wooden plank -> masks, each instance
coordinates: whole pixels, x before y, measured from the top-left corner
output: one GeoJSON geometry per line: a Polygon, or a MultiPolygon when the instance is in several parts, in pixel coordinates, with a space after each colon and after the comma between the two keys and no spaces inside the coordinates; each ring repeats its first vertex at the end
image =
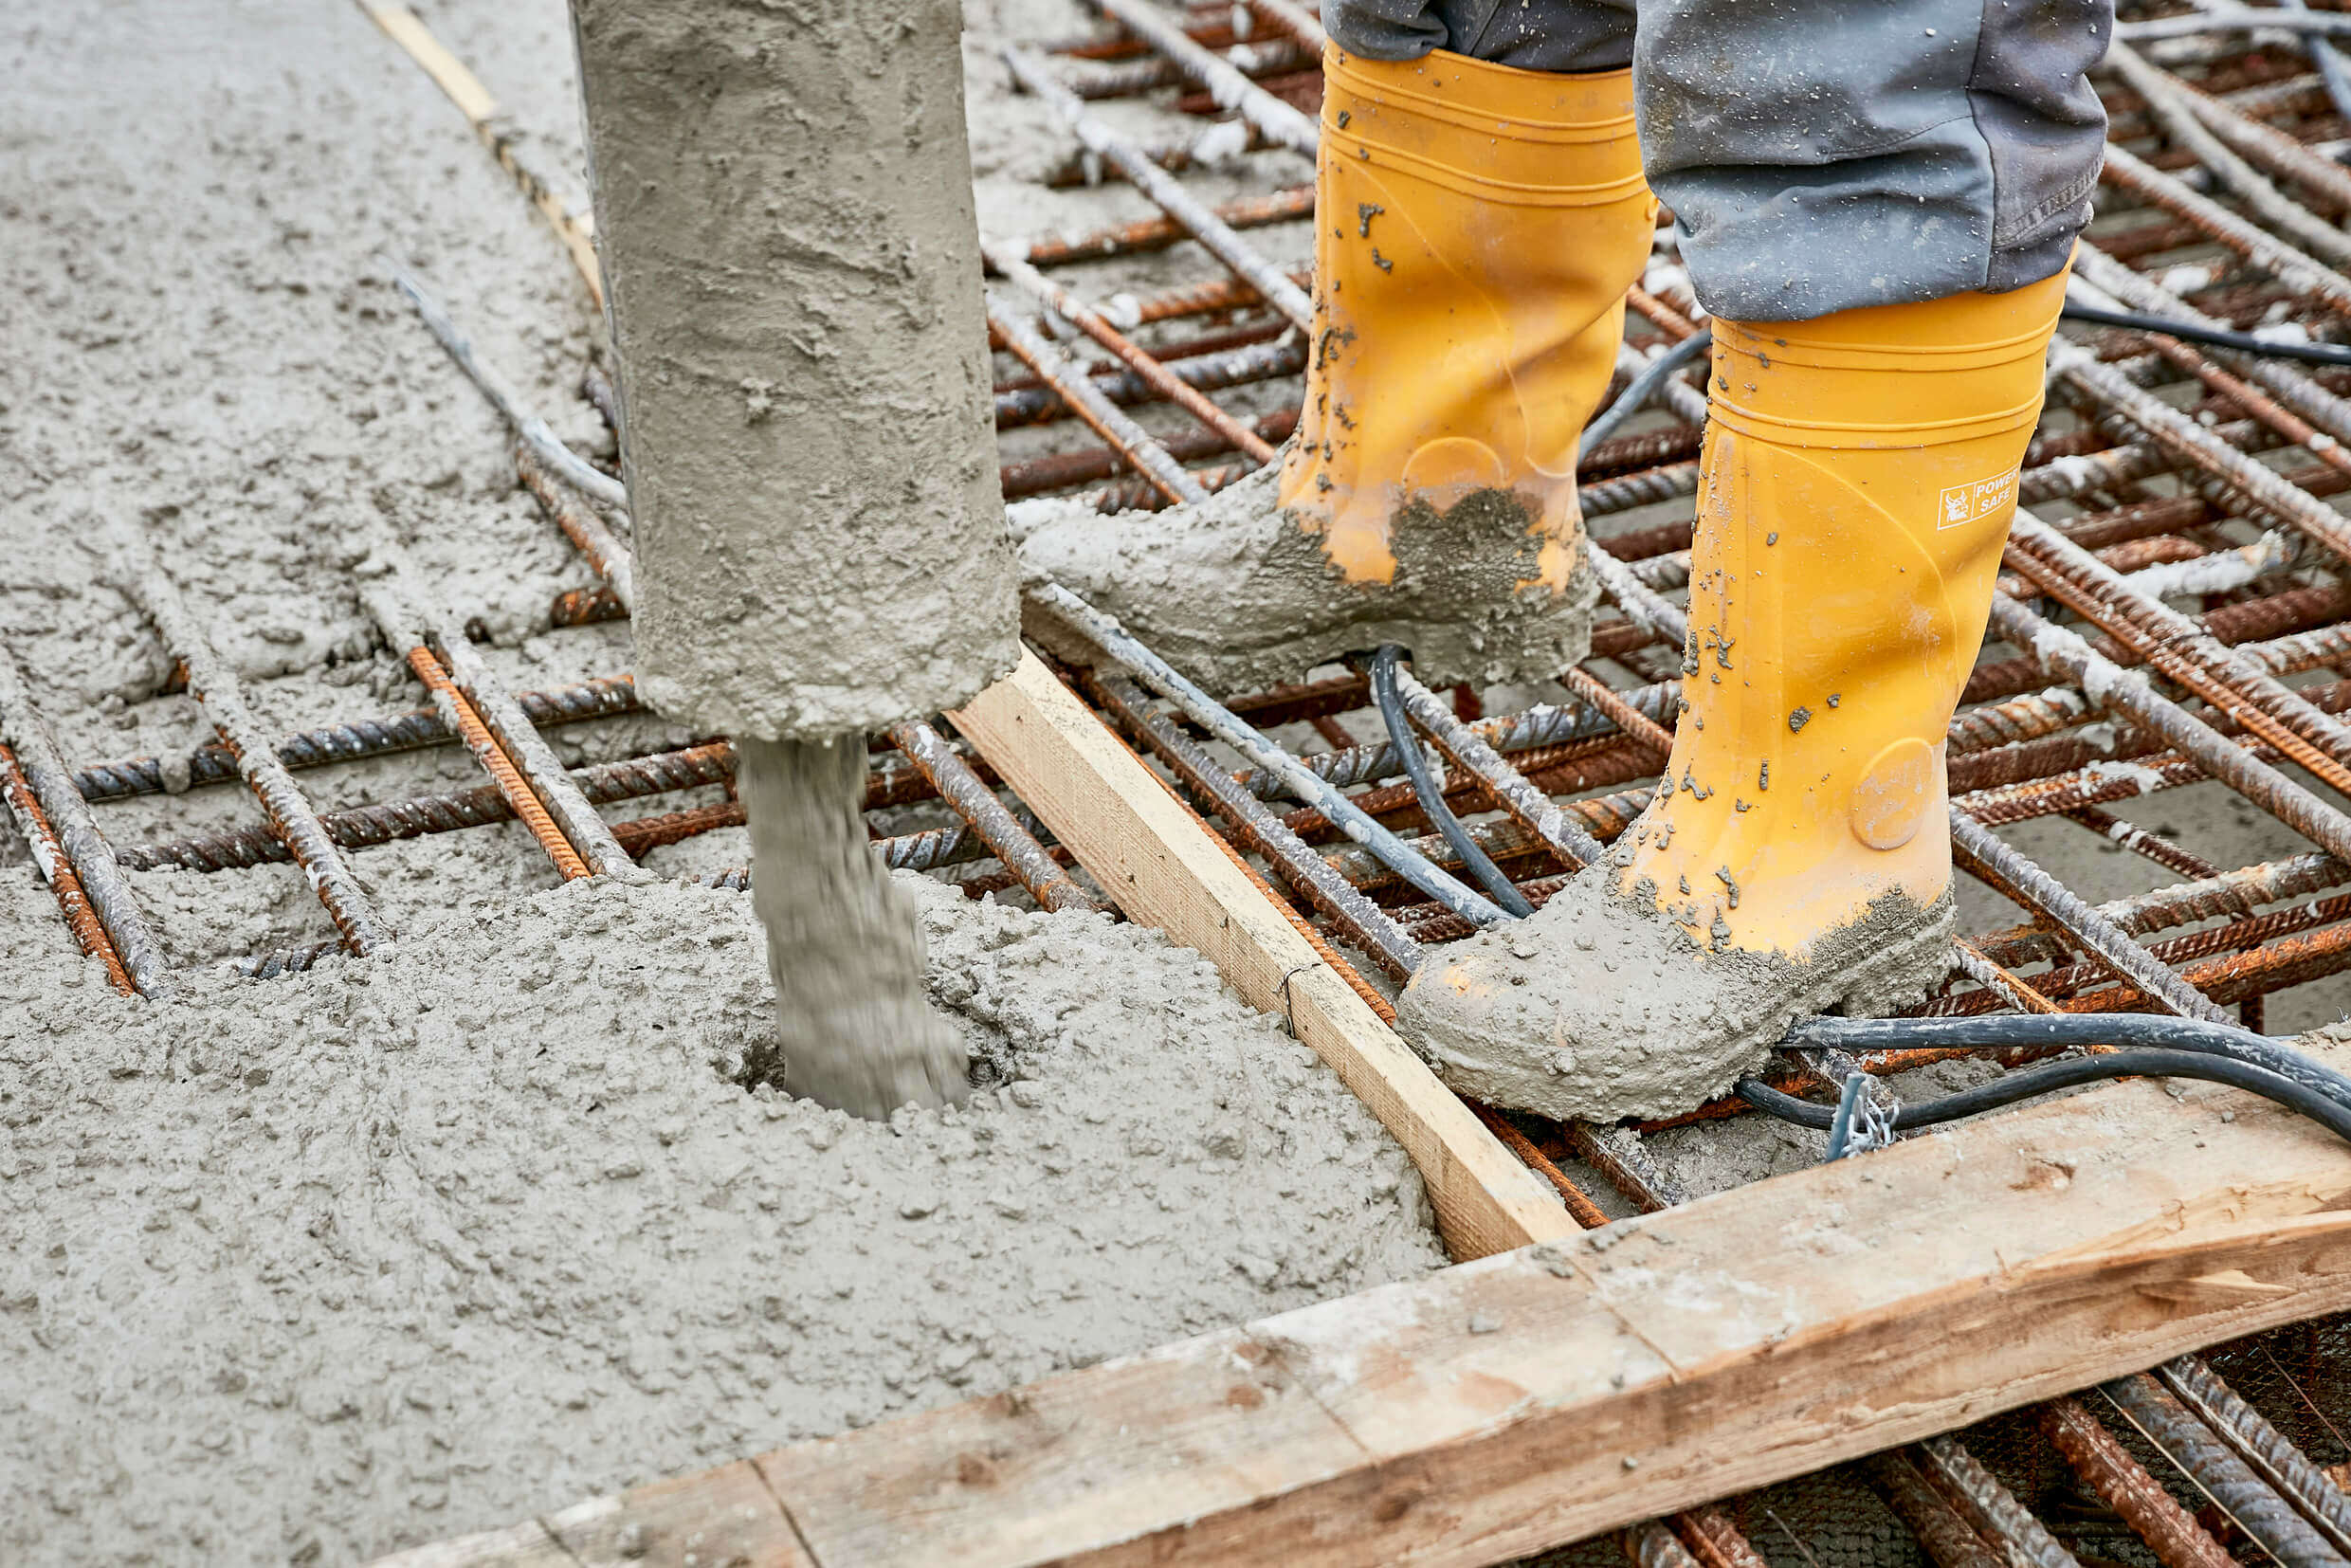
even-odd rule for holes
{"type": "Polygon", "coordinates": [[[708,1471],[639,1486],[621,1496],[596,1497],[542,1519],[410,1550],[379,1560],[374,1568],[815,1568],[782,1508],[751,1462],[738,1461],[708,1471]]]}
{"type": "Polygon", "coordinates": [[[1015,672],[949,717],[1134,921],[1157,927],[1210,958],[1246,1001],[1286,1017],[1293,1033],[1329,1064],[1405,1148],[1424,1177],[1448,1245],[1457,1258],[1473,1258],[1578,1231],[1554,1195],[1519,1162],[1346,984],[1157,778],[1033,654],[1025,651],[1015,672]]]}
{"type": "Polygon", "coordinates": [[[374,1568],[580,1568],[576,1561],[535,1519],[510,1526],[416,1547],[376,1559],[374,1568]]]}
{"type": "Polygon", "coordinates": [[[621,1498],[599,1498],[545,1518],[543,1525],[580,1568],[815,1568],[783,1510],[752,1464],[739,1461],[702,1474],[636,1487],[621,1498]]]}
{"type": "Polygon", "coordinates": [[[479,135],[487,136],[487,128],[499,111],[495,98],[467,66],[435,38],[407,4],[392,1],[362,5],[370,18],[420,66],[466,119],[479,135]]]}
{"type": "Polygon", "coordinates": [[[546,219],[569,253],[597,309],[603,306],[600,263],[594,250],[592,212],[574,210],[544,173],[530,163],[500,122],[501,112],[495,97],[465,64],[441,43],[404,0],[360,0],[362,9],[426,74],[465,117],[475,133],[546,219]]]}

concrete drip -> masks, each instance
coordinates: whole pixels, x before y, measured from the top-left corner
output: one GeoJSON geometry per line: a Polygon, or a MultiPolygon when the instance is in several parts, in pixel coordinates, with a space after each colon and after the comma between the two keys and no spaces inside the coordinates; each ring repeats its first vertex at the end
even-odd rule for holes
{"type": "Polygon", "coordinates": [[[995,475],[975,218],[964,119],[958,11],[951,0],[779,9],[722,0],[577,0],[574,11],[597,221],[624,415],[622,447],[637,550],[636,671],[641,694],[665,715],[738,738],[822,739],[957,706],[1011,667],[1017,647],[1014,581],[995,475]]]}
{"type": "Polygon", "coordinates": [[[777,1030],[773,1048],[756,1049],[745,1067],[752,1078],[862,1117],[881,1121],[902,1104],[933,1109],[963,1100],[968,1092],[964,1042],[923,999],[924,943],[912,904],[871,850],[861,808],[866,766],[863,736],[850,733],[830,742],[738,740],[737,777],[754,847],[754,905],[766,933],[767,965],[775,988],[777,1030]]]}

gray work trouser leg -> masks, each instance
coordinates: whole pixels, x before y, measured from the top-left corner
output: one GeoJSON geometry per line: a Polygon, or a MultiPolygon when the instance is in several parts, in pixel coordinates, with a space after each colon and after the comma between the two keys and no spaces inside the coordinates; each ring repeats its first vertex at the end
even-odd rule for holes
{"type": "Polygon", "coordinates": [[[2105,116],[2086,79],[2111,39],[2113,0],[1323,0],[1323,23],[1339,46],[1374,60],[1412,60],[1438,47],[1522,69],[1569,72],[1633,67],[1638,129],[1649,183],[1675,216],[1696,295],[1708,311],[1736,319],[1799,320],[1855,306],[1930,300],[1970,290],[2008,291],[2055,273],[2086,222],[2103,154],[2105,116]]]}

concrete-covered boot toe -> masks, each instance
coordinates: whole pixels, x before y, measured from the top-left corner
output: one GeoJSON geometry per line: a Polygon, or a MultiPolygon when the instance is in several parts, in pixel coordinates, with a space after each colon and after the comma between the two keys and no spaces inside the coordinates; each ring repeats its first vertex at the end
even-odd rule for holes
{"type": "MultiPolygon", "coordinates": [[[[1246,692],[1303,680],[1314,666],[1393,641],[1412,648],[1422,678],[1440,685],[1528,681],[1554,675],[1585,653],[1595,590],[1587,572],[1576,571],[1561,591],[1540,581],[1540,541],[1523,498],[1501,490],[1474,492],[1442,513],[1418,501],[1395,531],[1399,556],[1388,581],[1352,581],[1325,556],[1320,528],[1277,502],[1278,474],[1269,466],[1228,487],[1203,506],[1106,517],[1079,506],[1027,509],[1018,550],[1025,582],[1055,582],[1110,614],[1177,668],[1213,691],[1246,692]]],[[[1083,662],[1086,648],[1058,633],[1051,615],[1030,614],[1027,631],[1059,654],[1083,662]]]]}
{"type": "Polygon", "coordinates": [[[1754,1071],[1795,1019],[1833,1009],[1869,1014],[1915,998],[1946,973],[1952,921],[1949,896],[1923,908],[1898,890],[1884,894],[1853,925],[1827,934],[1800,962],[1776,951],[1709,950],[1639,897],[1615,890],[1616,866],[1590,867],[1532,917],[1449,945],[1421,968],[1398,1001],[1398,1029],[1448,1084],[1471,1099],[1558,1119],[1613,1120],[1675,1114],[1728,1089],[1739,1075],[1754,1071]]]}

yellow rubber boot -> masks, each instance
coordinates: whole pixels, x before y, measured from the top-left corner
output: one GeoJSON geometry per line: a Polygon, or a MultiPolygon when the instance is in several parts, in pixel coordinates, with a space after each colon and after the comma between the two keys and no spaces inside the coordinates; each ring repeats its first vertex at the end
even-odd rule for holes
{"type": "Polygon", "coordinates": [[[1951,919],[1943,736],[1982,637],[2024,452],[2042,405],[2044,356],[2064,297],[2064,274],[2014,292],[1853,310],[1801,323],[1715,322],[1710,417],[1694,544],[1683,714],[1660,795],[1601,866],[1589,868],[1531,919],[1452,946],[1414,976],[1400,1006],[1401,1026],[1456,1085],[1485,1099],[1562,1117],[1670,1114],[1727,1086],[1802,1014],[1880,1009],[1946,973],[1951,919]]]}
{"type": "Polygon", "coordinates": [[[1204,508],[1125,518],[1065,517],[1028,534],[1023,562],[1118,615],[1157,652],[1214,690],[1246,690],[1301,678],[1311,665],[1390,641],[1412,647],[1421,678],[1440,684],[1548,678],[1587,650],[1590,602],[1574,479],[1578,435],[1609,384],[1622,335],[1623,298],[1650,253],[1656,206],[1642,177],[1629,71],[1572,76],[1515,70],[1440,51],[1403,64],[1364,60],[1326,51],[1318,177],[1315,333],[1299,430],[1279,465],[1233,484],[1204,508]]]}

